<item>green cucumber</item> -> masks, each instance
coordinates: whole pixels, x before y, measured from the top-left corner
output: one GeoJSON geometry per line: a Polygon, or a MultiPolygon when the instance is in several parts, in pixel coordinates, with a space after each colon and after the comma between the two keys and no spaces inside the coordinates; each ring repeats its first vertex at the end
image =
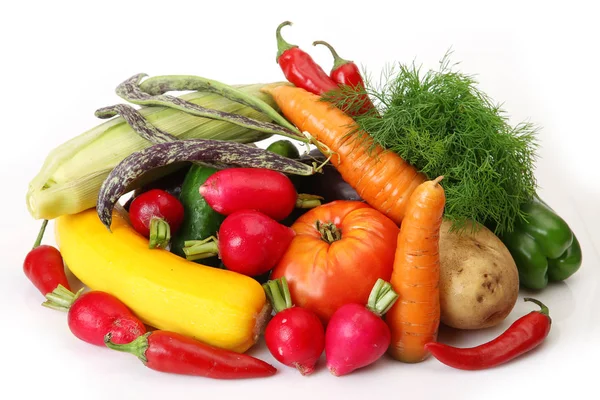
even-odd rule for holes
{"type": "MultiPolygon", "coordinates": [[[[179,198],[184,208],[184,218],[181,226],[171,241],[171,252],[185,258],[185,253],[183,252],[184,242],[190,240],[202,240],[211,236],[215,236],[221,224],[225,217],[212,209],[200,194],[199,187],[213,174],[219,170],[216,168],[194,164],[190,169],[186,175],[183,182],[179,198]]],[[[206,265],[213,266],[219,266],[219,261],[218,257],[211,257],[211,258],[196,260],[196,262],[206,265]]]]}

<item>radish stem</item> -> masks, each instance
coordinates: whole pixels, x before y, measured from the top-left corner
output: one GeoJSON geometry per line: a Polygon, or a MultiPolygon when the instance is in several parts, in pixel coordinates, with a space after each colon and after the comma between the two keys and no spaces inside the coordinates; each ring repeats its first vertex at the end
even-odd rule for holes
{"type": "Polygon", "coordinates": [[[170,232],[170,226],[168,222],[161,218],[152,218],[150,225],[150,231],[149,244],[150,248],[165,248],[169,242],[171,237],[170,232]]]}
{"type": "Polygon", "coordinates": [[[395,303],[399,296],[392,288],[391,284],[380,278],[375,284],[370,294],[367,305],[367,308],[378,316],[384,315],[395,303]]]}
{"type": "Polygon", "coordinates": [[[215,236],[211,236],[203,240],[195,240],[185,241],[182,249],[188,260],[196,260],[213,257],[219,254],[218,244],[218,240],[215,236]]]}
{"type": "Polygon", "coordinates": [[[34,249],[40,246],[42,240],[45,232],[46,227],[48,223],[48,220],[43,220],[42,225],[39,232],[33,247],[34,249]]]}
{"type": "Polygon", "coordinates": [[[286,278],[284,277],[275,280],[271,280],[266,283],[262,285],[268,298],[276,313],[284,310],[293,307],[293,304],[291,300],[291,296],[287,282],[286,278]]]}
{"type": "Polygon", "coordinates": [[[324,200],[324,198],[320,196],[307,194],[300,194],[297,196],[296,205],[297,208],[308,209],[317,207],[321,205],[321,200],[324,200]]]}

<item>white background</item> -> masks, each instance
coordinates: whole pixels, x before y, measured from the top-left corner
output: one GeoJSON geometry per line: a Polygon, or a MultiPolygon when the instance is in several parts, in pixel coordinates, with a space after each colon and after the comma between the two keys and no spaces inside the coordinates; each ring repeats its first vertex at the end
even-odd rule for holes
{"type": "MultiPolygon", "coordinates": [[[[598,56],[600,31],[593,2],[497,1],[336,2],[314,1],[283,2],[183,1],[170,0],[70,2],[56,0],[5,2],[0,12],[1,132],[2,215],[0,279],[2,319],[0,333],[0,398],[164,399],[265,398],[421,399],[438,398],[463,399],[516,399],[581,397],[595,399],[600,351],[599,281],[600,213],[598,93],[598,56]],[[383,359],[372,367],[342,378],[334,378],[323,368],[308,378],[280,365],[259,345],[251,353],[277,365],[280,373],[269,379],[250,381],[220,381],[163,374],[145,368],[135,357],[81,343],[69,333],[64,314],[41,307],[42,297],[22,275],[22,262],[40,227],[27,213],[25,202],[27,183],[37,173],[49,149],[101,122],[92,115],[95,109],[121,101],[113,92],[117,84],[133,74],[195,74],[230,83],[266,83],[285,79],[275,61],[275,27],[286,19],[295,24],[283,30],[288,41],[307,49],[328,72],[332,61],[325,47],[312,48],[312,40],[328,40],[344,58],[349,58],[377,73],[387,62],[417,62],[432,68],[450,47],[463,72],[477,74],[482,87],[510,113],[516,122],[528,119],[542,126],[537,174],[541,195],[568,221],[580,239],[584,255],[583,267],[575,276],[536,295],[550,307],[554,323],[548,340],[536,351],[501,367],[479,372],[456,371],[432,359],[417,365],[406,365],[383,359]]],[[[441,338],[457,345],[474,345],[492,339],[523,314],[535,308],[521,300],[501,326],[481,332],[441,332],[441,338]]],[[[53,245],[52,226],[44,242],[53,245]]]]}

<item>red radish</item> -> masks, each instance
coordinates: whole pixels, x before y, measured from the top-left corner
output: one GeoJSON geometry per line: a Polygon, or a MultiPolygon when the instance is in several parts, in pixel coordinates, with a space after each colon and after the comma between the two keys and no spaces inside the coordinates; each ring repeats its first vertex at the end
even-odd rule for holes
{"type": "Polygon", "coordinates": [[[251,209],[259,211],[278,221],[282,220],[289,216],[295,207],[304,208],[312,208],[321,204],[322,197],[309,195],[298,195],[292,181],[283,173],[264,168],[231,168],[221,170],[211,175],[199,189],[200,193],[212,209],[223,215],[229,215],[234,212],[246,209],[251,209]]]}
{"type": "Polygon", "coordinates": [[[113,341],[120,344],[128,343],[146,333],[146,327],[119,299],[108,293],[100,291],[91,291],[82,294],[83,288],[75,294],[59,285],[53,292],[46,295],[47,301],[41,305],[50,308],[67,312],[68,325],[72,333],[81,340],[99,346],[105,346],[104,338],[109,332],[113,341]]]}
{"type": "Polygon", "coordinates": [[[177,232],[183,220],[184,214],[184,208],[180,201],[174,196],[160,189],[153,189],[139,195],[131,202],[129,210],[131,224],[138,233],[149,239],[149,248],[165,248],[169,243],[171,234],[177,232]]]}
{"type": "Polygon", "coordinates": [[[318,360],[323,352],[325,345],[325,328],[317,315],[308,309],[292,305],[290,292],[285,277],[269,281],[262,285],[276,313],[274,317],[269,321],[265,330],[265,342],[271,354],[284,365],[296,368],[303,375],[309,375],[314,372],[318,360]]]}
{"type": "Polygon", "coordinates": [[[70,287],[65,272],[64,262],[60,251],[54,247],[49,245],[40,245],[48,222],[48,220],[44,220],[33,248],[27,255],[24,260],[23,269],[25,275],[44,296],[54,290],[60,285],[70,290],[70,287]]]}
{"type": "Polygon", "coordinates": [[[258,276],[272,269],[283,255],[296,233],[290,228],[279,223],[261,212],[254,210],[242,210],[233,213],[226,217],[221,224],[218,233],[218,238],[213,237],[203,240],[185,241],[183,250],[187,259],[194,260],[218,255],[227,269],[249,276],[258,276]]]}
{"type": "Polygon", "coordinates": [[[391,333],[389,328],[381,317],[391,308],[399,296],[392,288],[391,284],[379,278],[372,290],[367,305],[352,303],[346,304],[337,309],[327,325],[325,350],[328,368],[333,375],[338,376],[349,374],[355,370],[372,364],[384,355],[391,343],[391,333]]]}

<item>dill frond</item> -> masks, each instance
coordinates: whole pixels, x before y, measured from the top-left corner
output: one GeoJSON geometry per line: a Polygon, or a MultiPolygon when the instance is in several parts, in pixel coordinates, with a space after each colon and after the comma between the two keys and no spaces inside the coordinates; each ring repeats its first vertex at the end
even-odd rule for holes
{"type": "Polygon", "coordinates": [[[375,84],[368,78],[365,82],[365,89],[360,91],[346,88],[323,98],[341,108],[356,103],[356,96],[366,93],[371,97],[379,113],[355,117],[355,132],[360,131],[370,134],[376,143],[395,152],[431,179],[444,174],[444,187],[447,199],[445,217],[453,222],[454,229],[462,229],[469,220],[490,227],[497,235],[512,230],[516,222],[523,217],[520,206],[534,196],[537,184],[534,173],[537,145],[536,139],[537,127],[529,122],[511,126],[505,110],[478,87],[475,78],[456,70],[457,64],[450,64],[448,52],[440,62],[439,70],[422,71],[416,64],[396,64],[383,71],[379,83],[375,84]]]}

